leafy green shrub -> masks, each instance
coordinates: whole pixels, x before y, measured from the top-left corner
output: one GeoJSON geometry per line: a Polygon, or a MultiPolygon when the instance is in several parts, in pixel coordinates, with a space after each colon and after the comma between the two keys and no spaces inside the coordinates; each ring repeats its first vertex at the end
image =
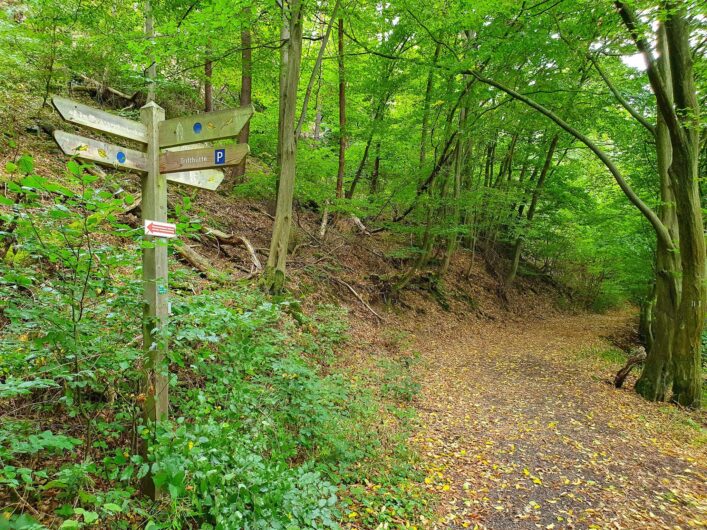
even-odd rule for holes
{"type": "Polygon", "coordinates": [[[417,395],[420,391],[421,387],[411,372],[412,367],[418,362],[418,356],[403,356],[396,359],[385,359],[381,361],[381,366],[383,370],[381,389],[384,395],[387,395],[400,402],[411,402],[417,395]]]}

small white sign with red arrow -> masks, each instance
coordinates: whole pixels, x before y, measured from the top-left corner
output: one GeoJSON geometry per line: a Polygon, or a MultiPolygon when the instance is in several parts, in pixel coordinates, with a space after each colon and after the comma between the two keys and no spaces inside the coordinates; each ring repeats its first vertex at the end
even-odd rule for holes
{"type": "Polygon", "coordinates": [[[167,238],[173,238],[177,236],[176,229],[176,225],[174,224],[145,219],[144,222],[144,235],[167,238]]]}

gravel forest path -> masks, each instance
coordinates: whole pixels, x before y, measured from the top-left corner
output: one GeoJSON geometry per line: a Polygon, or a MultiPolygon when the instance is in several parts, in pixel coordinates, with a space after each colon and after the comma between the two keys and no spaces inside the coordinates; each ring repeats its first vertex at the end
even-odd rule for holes
{"type": "Polygon", "coordinates": [[[610,349],[606,337],[625,329],[632,316],[618,312],[605,315],[554,316],[540,321],[479,324],[470,329],[461,323],[437,323],[437,329],[417,334],[416,341],[422,354],[420,381],[424,382],[418,405],[422,427],[412,439],[421,452],[426,487],[439,496],[438,521],[429,523],[431,528],[524,529],[592,528],[596,529],[707,528],[707,448],[703,416],[689,414],[670,405],[646,403],[631,390],[616,390],[608,383],[618,365],[600,354],[610,349]]]}

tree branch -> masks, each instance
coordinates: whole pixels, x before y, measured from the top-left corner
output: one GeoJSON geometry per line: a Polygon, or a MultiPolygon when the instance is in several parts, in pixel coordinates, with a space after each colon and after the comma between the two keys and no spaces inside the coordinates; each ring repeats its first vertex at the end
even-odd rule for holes
{"type": "Polygon", "coordinates": [[[618,102],[642,125],[655,137],[656,133],[655,126],[648,122],[646,118],[633,108],[630,104],[618,91],[606,74],[601,68],[594,58],[590,55],[587,56],[603,80],[618,102]]]}
{"type": "Polygon", "coordinates": [[[667,229],[653,210],[646,204],[639,197],[625,180],[617,167],[605,152],[586,136],[563,120],[550,110],[531,99],[491,79],[485,78],[473,70],[463,72],[473,76],[481,82],[494,87],[533,108],[554,122],[560,127],[588,147],[602,162],[610,172],[628,199],[644,216],[652,225],[659,239],[671,250],[677,250],[667,229]]]}
{"type": "Polygon", "coordinates": [[[660,73],[652,53],[648,42],[645,37],[640,31],[638,25],[638,21],[632,10],[623,2],[616,0],[614,3],[638,50],[643,56],[647,66],[647,74],[652,88],[655,94],[657,102],[658,110],[663,116],[664,120],[672,135],[679,137],[685,136],[668,92],[665,86],[665,82],[660,73]]]}
{"type": "Polygon", "coordinates": [[[336,0],[333,10],[324,35],[321,44],[315,64],[311,74],[303,100],[301,112],[295,131],[295,136],[299,138],[307,113],[308,105],[312,90],[319,70],[321,66],[325,51],[337,12],[340,5],[340,0],[336,0]]]}

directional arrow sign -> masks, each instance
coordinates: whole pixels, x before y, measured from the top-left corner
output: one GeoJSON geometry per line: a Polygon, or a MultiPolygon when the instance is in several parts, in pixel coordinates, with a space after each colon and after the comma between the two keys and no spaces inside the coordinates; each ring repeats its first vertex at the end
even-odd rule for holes
{"type": "Polygon", "coordinates": [[[241,162],[249,152],[249,146],[246,144],[239,144],[221,148],[210,147],[195,149],[184,151],[171,151],[163,153],[160,157],[160,172],[165,173],[180,171],[211,168],[233,166],[241,162]]]}
{"type": "Polygon", "coordinates": [[[62,131],[56,130],[54,134],[54,138],[64,153],[71,156],[76,156],[81,159],[95,162],[112,167],[146,173],[146,158],[144,153],[104,142],[86,138],[62,131]]]}
{"type": "Polygon", "coordinates": [[[174,224],[145,219],[144,222],[144,235],[167,238],[176,238],[176,225],[174,224]]]}
{"type": "Polygon", "coordinates": [[[104,111],[93,108],[63,97],[53,95],[52,102],[64,120],[96,130],[143,143],[147,143],[146,132],[145,126],[141,123],[108,113],[104,111]]]}
{"type": "MultiPolygon", "coordinates": [[[[111,167],[145,173],[146,169],[146,157],[142,152],[87,138],[58,130],[53,133],[55,139],[64,153],[70,156],[76,156],[81,159],[94,162],[111,167]]],[[[165,178],[169,181],[211,190],[215,190],[224,178],[223,172],[216,170],[205,170],[201,171],[184,171],[167,174],[165,178]]]]}
{"type": "Polygon", "coordinates": [[[253,106],[246,106],[238,109],[232,109],[199,114],[186,117],[177,118],[164,121],[159,124],[159,143],[162,148],[233,137],[237,136],[254,112],[253,106]]]}

